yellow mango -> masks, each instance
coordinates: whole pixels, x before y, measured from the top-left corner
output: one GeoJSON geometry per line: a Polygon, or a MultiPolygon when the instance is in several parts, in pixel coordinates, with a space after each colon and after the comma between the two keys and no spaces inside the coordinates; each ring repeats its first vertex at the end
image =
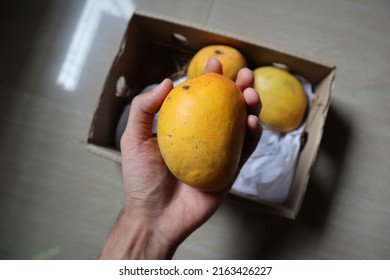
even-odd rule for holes
{"type": "Polygon", "coordinates": [[[178,179],[195,188],[205,191],[218,191],[227,186],[232,180],[238,167],[245,137],[247,112],[244,98],[242,92],[233,81],[219,74],[209,73],[186,81],[178,85],[168,94],[161,107],[157,127],[157,138],[160,151],[168,168],[178,179]]]}
{"type": "Polygon", "coordinates": [[[271,66],[265,66],[254,69],[254,86],[260,96],[262,104],[262,109],[259,117],[262,123],[273,130],[284,133],[292,131],[298,128],[302,122],[307,108],[308,103],[306,95],[301,83],[295,76],[285,70],[271,66]]]}

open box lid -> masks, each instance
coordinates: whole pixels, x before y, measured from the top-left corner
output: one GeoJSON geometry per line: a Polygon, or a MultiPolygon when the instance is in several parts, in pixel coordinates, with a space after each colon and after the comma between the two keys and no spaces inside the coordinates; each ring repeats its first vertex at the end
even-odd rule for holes
{"type": "Polygon", "coordinates": [[[269,203],[265,201],[255,201],[245,197],[231,196],[234,201],[275,214],[290,218],[295,218],[299,211],[310,175],[319,147],[329,105],[332,86],[335,76],[335,67],[267,45],[261,42],[254,41],[239,35],[229,33],[204,26],[145,12],[136,11],[130,20],[117,55],[114,60],[105,82],[92,122],[88,137],[86,149],[92,152],[115,161],[121,162],[120,152],[116,149],[114,143],[115,131],[119,117],[125,105],[137,94],[139,89],[143,86],[154,82],[157,83],[171,74],[173,62],[168,59],[179,53],[189,56],[204,46],[214,44],[225,44],[235,47],[246,57],[250,68],[277,63],[287,65],[290,71],[307,79],[312,85],[315,96],[309,113],[304,131],[305,144],[300,153],[291,191],[287,201],[283,204],[269,203]],[[118,97],[116,93],[118,80],[123,77],[129,90],[125,98],[118,97]],[[162,53],[155,52],[163,49],[162,53]],[[149,67],[152,63],[153,67],[149,67]]]}

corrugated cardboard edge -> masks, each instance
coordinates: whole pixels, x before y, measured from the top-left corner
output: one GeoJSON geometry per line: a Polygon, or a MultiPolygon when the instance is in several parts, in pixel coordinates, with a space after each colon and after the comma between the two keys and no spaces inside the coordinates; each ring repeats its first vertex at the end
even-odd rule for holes
{"type": "Polygon", "coordinates": [[[113,151],[112,149],[106,148],[92,144],[91,145],[90,143],[85,146],[85,150],[86,150],[92,153],[107,159],[111,160],[115,162],[120,163],[122,162],[121,157],[121,155],[119,151],[113,151]]]}

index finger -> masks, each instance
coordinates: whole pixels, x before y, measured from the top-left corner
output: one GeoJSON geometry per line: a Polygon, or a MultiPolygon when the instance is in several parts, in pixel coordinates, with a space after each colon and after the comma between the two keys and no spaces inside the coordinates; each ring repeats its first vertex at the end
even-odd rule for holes
{"type": "Polygon", "coordinates": [[[243,92],[246,88],[253,87],[254,81],[254,77],[253,73],[250,69],[246,68],[241,68],[243,69],[240,69],[237,75],[236,83],[243,92]]]}

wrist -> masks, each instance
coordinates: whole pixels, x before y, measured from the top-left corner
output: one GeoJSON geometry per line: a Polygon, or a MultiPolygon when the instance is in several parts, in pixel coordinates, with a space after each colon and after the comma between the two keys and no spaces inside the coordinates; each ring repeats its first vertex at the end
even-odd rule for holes
{"type": "Polygon", "coordinates": [[[102,259],[168,259],[172,258],[176,248],[162,243],[156,235],[153,222],[150,223],[140,219],[131,213],[124,211],[119,216],[116,224],[105,244],[99,258],[102,259]]]}

